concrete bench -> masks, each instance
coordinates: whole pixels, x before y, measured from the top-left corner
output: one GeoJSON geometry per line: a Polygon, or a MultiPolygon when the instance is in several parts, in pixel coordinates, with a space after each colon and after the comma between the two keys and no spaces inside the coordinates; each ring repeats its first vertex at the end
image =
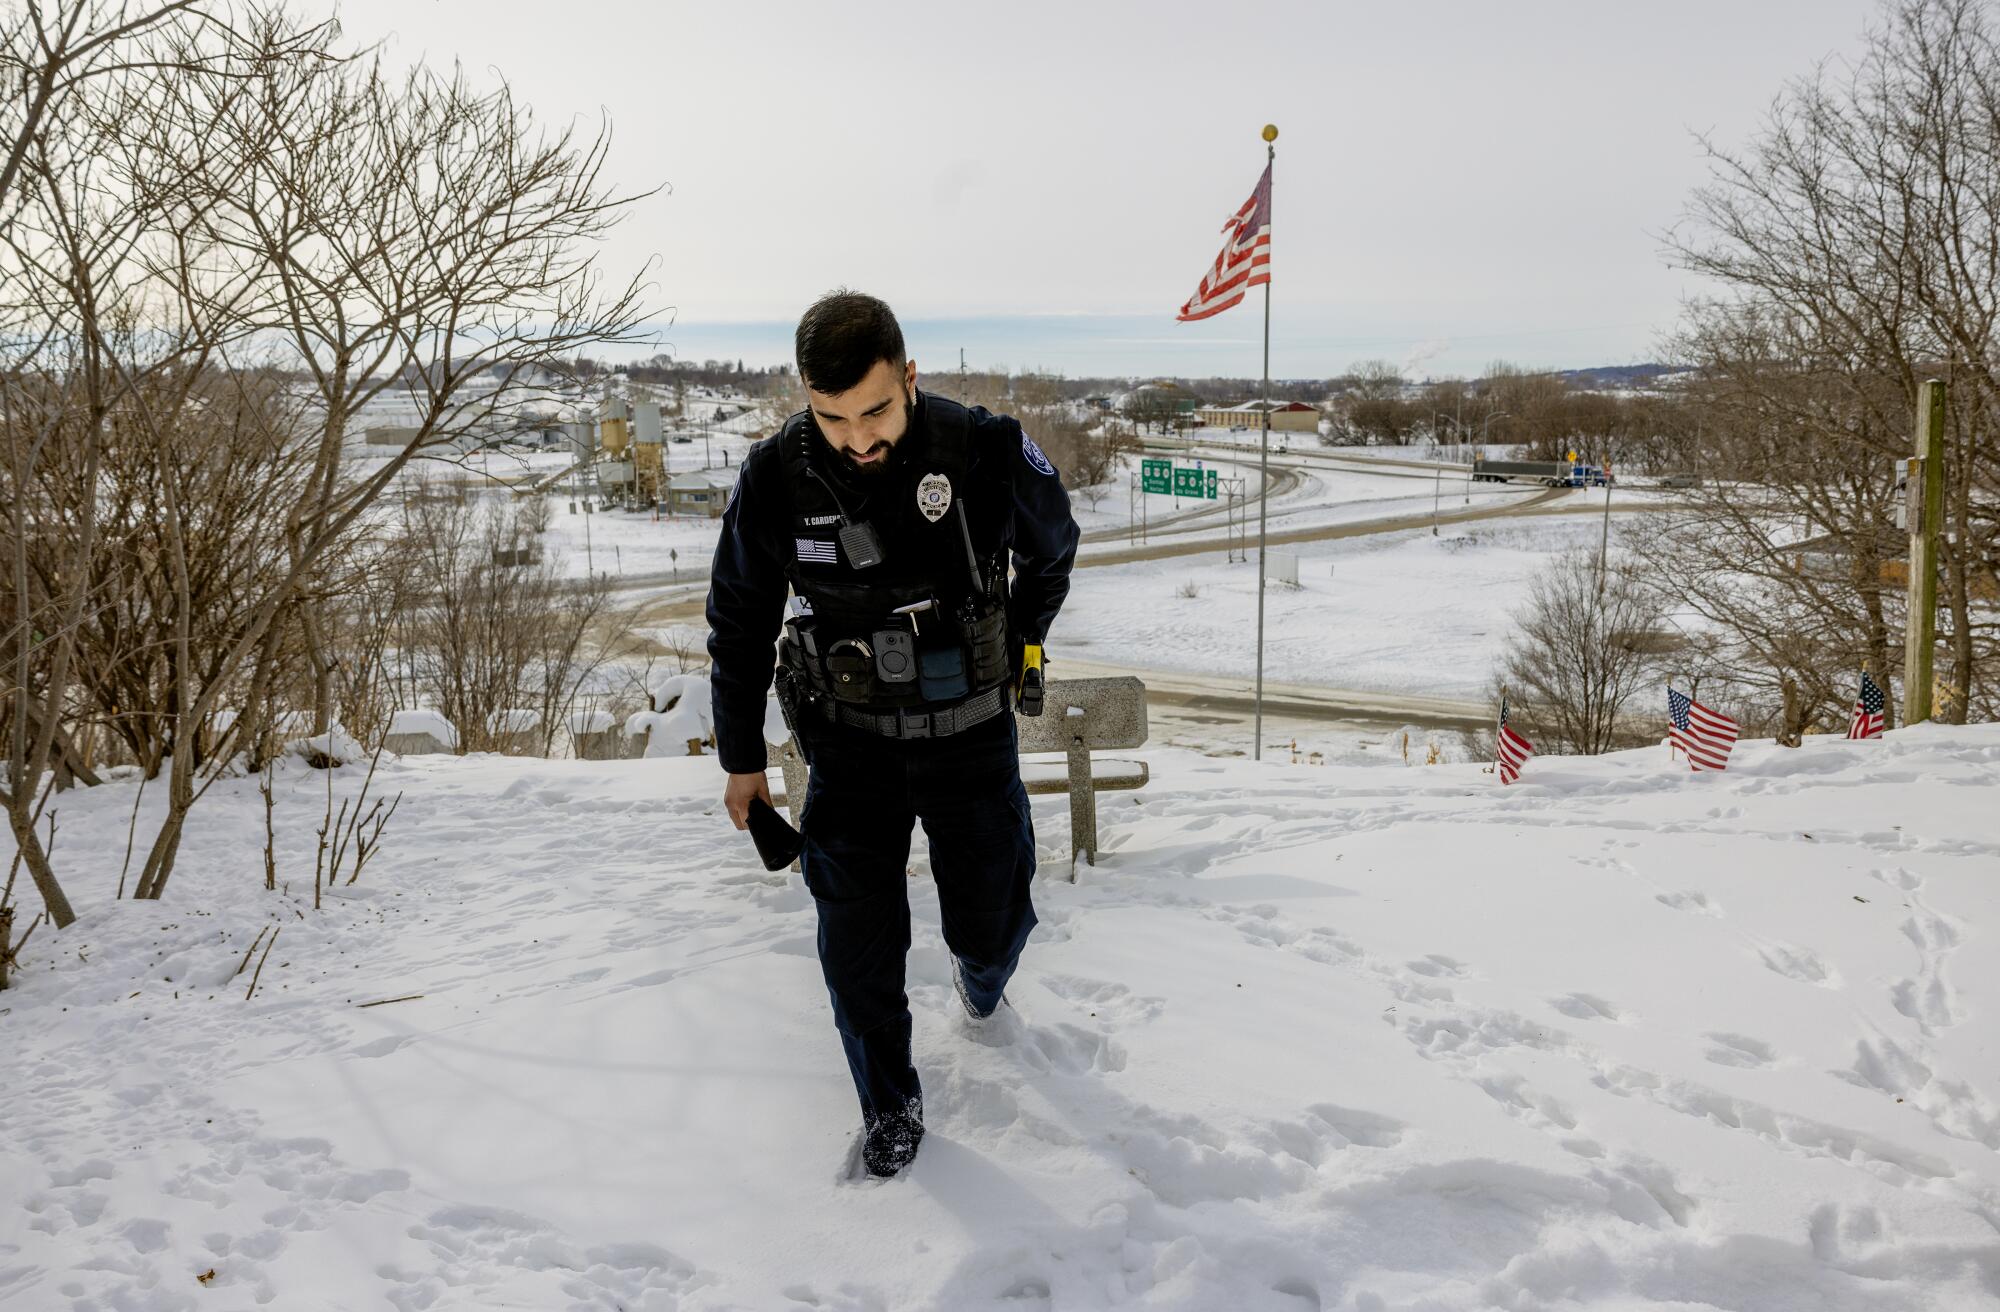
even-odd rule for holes
{"type": "Polygon", "coordinates": [[[1057,763],[1024,762],[1023,777],[1029,794],[1040,795],[1067,792],[1070,802],[1071,834],[1070,879],[1074,882],[1077,856],[1093,865],[1098,851],[1095,792],[1142,788],[1149,781],[1149,769],[1144,761],[1093,761],[1094,750],[1129,750],[1143,745],[1148,737],[1144,684],[1135,676],[1048,681],[1042,716],[1016,718],[1022,755],[1062,752],[1061,775],[1053,773],[1057,763]]]}
{"type": "MultiPolygon", "coordinates": [[[[1022,756],[1061,752],[1062,761],[1023,760],[1022,779],[1030,795],[1069,794],[1071,841],[1070,880],[1074,882],[1077,856],[1093,866],[1098,849],[1095,793],[1139,789],[1149,781],[1149,769],[1145,761],[1092,758],[1094,750],[1129,750],[1143,745],[1148,737],[1144,684],[1133,676],[1048,681],[1041,717],[1015,716],[1022,756]]],[[[783,772],[784,790],[773,801],[787,808],[793,824],[799,824],[809,771],[793,740],[774,751],[772,764],[783,772]]]]}

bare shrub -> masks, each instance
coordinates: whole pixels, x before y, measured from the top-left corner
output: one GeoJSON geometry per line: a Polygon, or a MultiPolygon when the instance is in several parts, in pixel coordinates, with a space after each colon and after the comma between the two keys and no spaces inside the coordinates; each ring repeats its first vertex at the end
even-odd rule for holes
{"type": "Polygon", "coordinates": [[[525,534],[511,506],[503,502],[485,506],[471,499],[417,498],[406,503],[404,537],[417,559],[425,586],[405,615],[398,642],[414,703],[432,706],[459,728],[461,752],[500,750],[512,736],[500,723],[501,712],[530,709],[539,715],[540,751],[545,755],[580,693],[631,627],[631,614],[614,607],[611,579],[602,575],[580,580],[564,576],[562,559],[551,553],[524,564],[498,562],[517,559],[525,534]]]}
{"type": "Polygon", "coordinates": [[[1512,724],[1546,753],[1595,754],[1649,740],[1651,735],[1626,721],[1625,705],[1637,692],[1657,686],[1657,673],[1648,638],[1662,623],[1665,613],[1657,594],[1634,572],[1615,563],[1601,580],[1593,557],[1572,554],[1562,558],[1534,581],[1529,604],[1516,617],[1516,631],[1507,643],[1503,664],[1512,724]]]}
{"type": "Polygon", "coordinates": [[[1027,411],[1020,417],[1026,431],[1051,460],[1067,488],[1092,496],[1092,504],[1103,498],[1121,457],[1138,449],[1138,442],[1127,426],[1116,422],[1100,423],[1093,417],[1085,418],[1064,405],[1027,411]]]}

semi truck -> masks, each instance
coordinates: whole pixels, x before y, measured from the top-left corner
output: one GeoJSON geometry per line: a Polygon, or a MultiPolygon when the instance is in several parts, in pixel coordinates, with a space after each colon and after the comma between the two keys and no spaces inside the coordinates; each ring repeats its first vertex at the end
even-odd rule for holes
{"type": "Polygon", "coordinates": [[[1604,470],[1588,464],[1565,461],[1499,461],[1476,457],[1473,462],[1472,479],[1479,482],[1533,482],[1549,487],[1591,487],[1604,486],[1614,481],[1604,470]]]}

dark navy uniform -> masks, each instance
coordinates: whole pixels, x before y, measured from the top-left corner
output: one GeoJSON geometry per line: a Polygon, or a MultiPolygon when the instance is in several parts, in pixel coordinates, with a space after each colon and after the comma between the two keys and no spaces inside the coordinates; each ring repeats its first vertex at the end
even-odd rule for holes
{"type": "Polygon", "coordinates": [[[1035,920],[1030,898],[1036,846],[1019,772],[1012,698],[1024,647],[1039,648],[1066,595],[1079,534],[1056,469],[1014,420],[923,392],[888,469],[873,475],[847,467],[805,412],[749,452],[723,519],[707,607],[716,736],[723,769],[740,774],[766,768],[765,701],[775,673],[812,775],[802,816],[804,878],[817,903],[821,964],[865,1119],[918,1105],[903,968],[910,939],[906,870],[913,825],[924,825],[947,944],[961,965],[968,1003],[985,1013],[997,1005],[1035,920]],[[803,613],[787,619],[787,591],[804,600],[803,613]]]}

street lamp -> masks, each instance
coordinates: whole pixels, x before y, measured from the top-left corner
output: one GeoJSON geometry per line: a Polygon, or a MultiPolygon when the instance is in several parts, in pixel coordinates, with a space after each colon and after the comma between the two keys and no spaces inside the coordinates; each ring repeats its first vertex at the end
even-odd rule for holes
{"type": "Polygon", "coordinates": [[[1442,421],[1442,413],[1434,410],[1432,433],[1435,450],[1434,454],[1437,459],[1441,461],[1445,458],[1443,452],[1443,444],[1441,439],[1442,421]]]}
{"type": "MultiPolygon", "coordinates": [[[[1509,412],[1493,412],[1484,418],[1481,425],[1482,435],[1481,452],[1489,442],[1491,422],[1496,418],[1509,417],[1509,412]]],[[[1471,465],[1469,461],[1465,497],[1465,503],[1469,505],[1471,477],[1471,465]]]]}

